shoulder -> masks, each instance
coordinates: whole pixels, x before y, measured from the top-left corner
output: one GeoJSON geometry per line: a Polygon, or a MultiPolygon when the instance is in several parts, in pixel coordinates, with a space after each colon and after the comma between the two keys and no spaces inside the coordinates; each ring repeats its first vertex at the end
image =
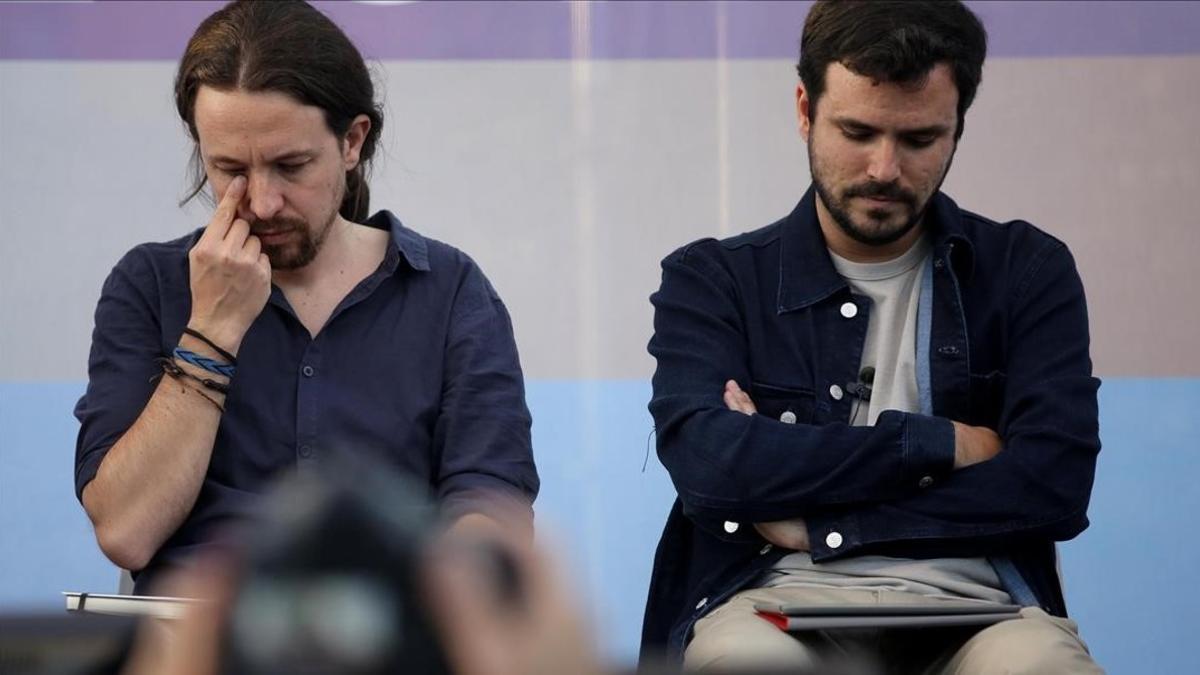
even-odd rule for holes
{"type": "Polygon", "coordinates": [[[371,219],[384,218],[389,224],[393,238],[400,252],[402,263],[407,265],[414,273],[406,276],[411,282],[437,296],[469,297],[499,303],[499,296],[476,261],[468,254],[456,246],[425,235],[403,224],[390,212],[382,211],[371,219]]]}
{"type": "Polygon", "coordinates": [[[1016,296],[1024,295],[1038,277],[1056,278],[1077,277],[1075,262],[1067,244],[1052,234],[1028,221],[1020,219],[998,221],[971,211],[959,209],[962,233],[972,245],[974,276],[1003,281],[1016,296]]]}
{"type": "Polygon", "coordinates": [[[721,239],[710,237],[695,240],[675,250],[663,259],[663,264],[677,263],[693,265],[713,264],[722,267],[737,266],[740,262],[754,259],[763,254],[776,250],[780,243],[783,219],[761,228],[721,239]]]}
{"type": "Polygon", "coordinates": [[[992,249],[1001,248],[1014,251],[1027,252],[1043,250],[1068,249],[1064,242],[1048,232],[1028,221],[1019,219],[1006,221],[997,221],[974,212],[960,209],[961,220],[964,232],[974,245],[992,249]]]}
{"type": "Polygon", "coordinates": [[[105,287],[122,281],[143,289],[170,287],[182,283],[186,286],[188,271],[188,253],[198,238],[201,230],[197,230],[178,238],[162,242],[148,242],[137,245],[124,254],[114,266],[105,287]]]}

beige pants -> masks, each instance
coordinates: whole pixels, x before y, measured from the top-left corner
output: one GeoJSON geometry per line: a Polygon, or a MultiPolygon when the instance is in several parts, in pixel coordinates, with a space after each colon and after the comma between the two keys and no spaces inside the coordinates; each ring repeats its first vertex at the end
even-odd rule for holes
{"type": "Polygon", "coordinates": [[[833,630],[787,633],[756,615],[753,605],[760,602],[783,604],[929,604],[947,601],[899,591],[804,588],[755,588],[737,594],[696,623],[693,638],[685,651],[685,670],[764,670],[806,668],[814,671],[832,664],[871,674],[912,673],[946,675],[1104,673],[1090,656],[1074,622],[1047,614],[1039,608],[1024,608],[1020,617],[985,627],[833,630]]]}

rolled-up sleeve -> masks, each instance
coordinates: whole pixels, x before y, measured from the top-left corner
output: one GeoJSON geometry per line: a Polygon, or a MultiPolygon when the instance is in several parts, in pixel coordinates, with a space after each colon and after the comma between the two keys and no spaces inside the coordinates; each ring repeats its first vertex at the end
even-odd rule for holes
{"type": "Polygon", "coordinates": [[[80,499],[84,488],[91,481],[106,453],[134,423],[153,394],[160,369],[155,360],[162,355],[161,330],[156,311],[156,286],[150,266],[142,250],[134,249],[116,265],[103,285],[95,313],[95,323],[88,366],[88,387],[73,411],[81,425],[77,439],[75,465],[75,490],[80,499]]]}
{"type": "Polygon", "coordinates": [[[531,417],[526,405],[523,378],[510,317],[501,299],[478,267],[471,261],[464,269],[453,303],[445,350],[442,400],[434,432],[435,466],[435,488],[445,515],[452,519],[471,512],[488,513],[497,498],[517,503],[532,517],[531,505],[540,487],[531,448],[531,417]]]}

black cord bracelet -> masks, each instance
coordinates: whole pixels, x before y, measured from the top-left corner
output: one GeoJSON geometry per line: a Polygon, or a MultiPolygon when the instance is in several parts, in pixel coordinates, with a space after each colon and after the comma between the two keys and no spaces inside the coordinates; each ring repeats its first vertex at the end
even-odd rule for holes
{"type": "Polygon", "coordinates": [[[194,386],[190,386],[185,382],[190,379],[204,384],[204,382],[198,378],[185,371],[171,360],[166,358],[160,358],[159,361],[163,368],[163,373],[180,383],[186,389],[190,389],[197,394],[212,404],[219,412],[224,413],[226,408],[218,401],[204,392],[202,388],[198,388],[194,386]]]}
{"type": "Polygon", "coordinates": [[[206,378],[201,378],[188,372],[176,363],[173,359],[161,356],[159,360],[165,372],[175,378],[184,377],[188,378],[200,384],[205,388],[224,395],[228,394],[229,385],[206,378]]]}
{"type": "Polygon", "coordinates": [[[189,327],[185,327],[183,332],[187,335],[191,336],[201,341],[210,347],[222,357],[230,364],[236,366],[237,364],[237,358],[229,352],[219,346],[213,341],[201,333],[189,327]]]}

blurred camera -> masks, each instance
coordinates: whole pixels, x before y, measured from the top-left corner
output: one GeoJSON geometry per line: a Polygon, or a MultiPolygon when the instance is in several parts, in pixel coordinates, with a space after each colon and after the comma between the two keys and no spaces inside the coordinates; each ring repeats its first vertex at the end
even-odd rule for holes
{"type": "Polygon", "coordinates": [[[242,567],[227,628],[223,673],[327,673],[366,674],[399,672],[434,675],[449,673],[445,656],[422,595],[420,572],[423,552],[437,532],[439,517],[424,487],[376,462],[355,458],[321,466],[321,474],[301,471],[288,477],[266,497],[260,515],[242,533],[242,567]]]}

